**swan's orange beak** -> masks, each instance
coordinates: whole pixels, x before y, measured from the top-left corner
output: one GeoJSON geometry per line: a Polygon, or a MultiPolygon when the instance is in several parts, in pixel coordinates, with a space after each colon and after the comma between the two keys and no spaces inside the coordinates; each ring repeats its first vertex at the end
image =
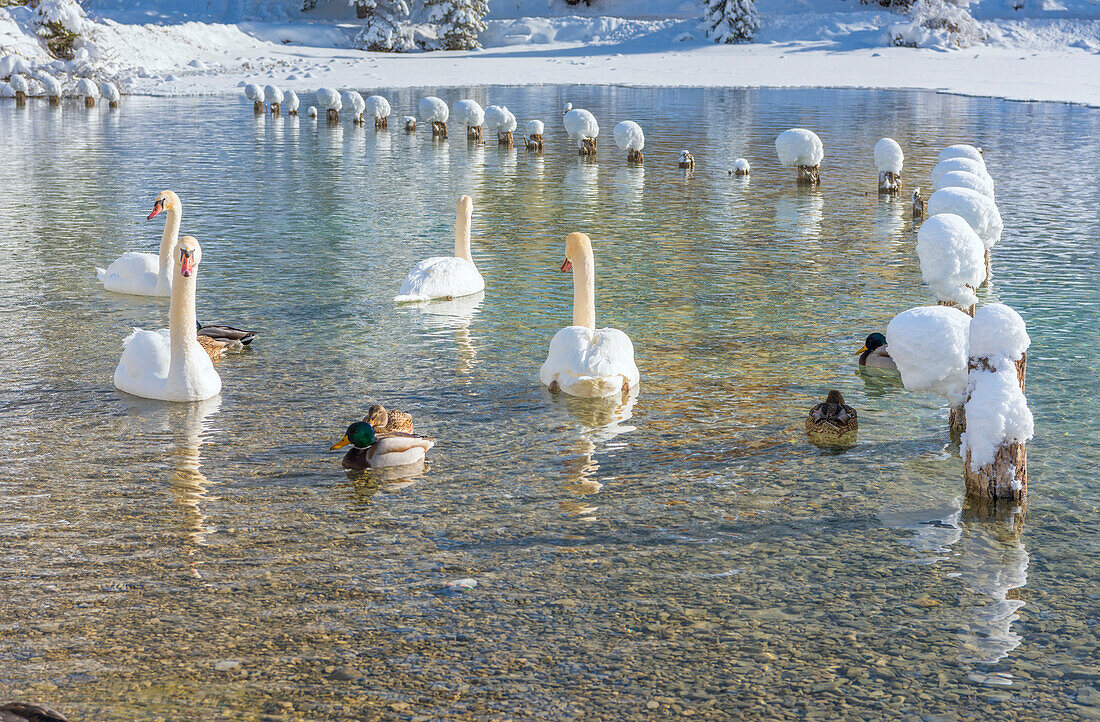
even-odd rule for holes
{"type": "Polygon", "coordinates": [[[147,220],[151,220],[157,215],[164,210],[164,200],[156,200],[153,208],[152,212],[148,215],[147,220]]]}
{"type": "Polygon", "coordinates": [[[183,251],[181,254],[181,275],[184,277],[190,277],[194,272],[194,265],[191,253],[187,251],[183,251]]]}
{"type": "Polygon", "coordinates": [[[561,272],[567,272],[572,270],[572,264],[570,260],[566,258],[561,267],[561,272]]]}

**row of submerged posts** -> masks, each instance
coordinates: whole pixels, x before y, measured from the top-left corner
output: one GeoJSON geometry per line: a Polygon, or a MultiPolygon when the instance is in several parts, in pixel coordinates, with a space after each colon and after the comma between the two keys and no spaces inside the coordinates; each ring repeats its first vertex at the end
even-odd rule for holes
{"type": "Polygon", "coordinates": [[[931,176],[933,190],[926,204],[927,215],[918,232],[917,251],[923,280],[929,287],[938,305],[913,308],[894,317],[886,329],[887,348],[908,390],[933,392],[945,398],[950,406],[949,431],[960,440],[967,495],[978,499],[1023,501],[1027,494],[1027,466],[1026,443],[1033,435],[1034,421],[1025,396],[1026,353],[1030,343],[1025,323],[1016,311],[999,302],[977,308],[977,289],[992,279],[991,250],[1001,238],[1003,223],[995,201],[994,182],[987,170],[981,150],[970,145],[953,145],[942,150],[931,176]]]}
{"type": "MultiPolygon", "coordinates": [[[[10,76],[8,83],[14,95],[17,107],[26,106],[28,98],[45,97],[50,106],[59,106],[64,93],[63,84],[59,79],[44,71],[38,71],[30,76],[20,73],[15,73],[10,76]]],[[[75,92],[69,94],[83,99],[86,108],[93,108],[101,97],[111,108],[117,108],[120,97],[120,92],[115,84],[109,81],[98,84],[90,78],[77,79],[75,92]]]]}
{"type": "MultiPolygon", "coordinates": [[[[979,148],[958,143],[941,150],[931,176],[933,194],[925,201],[918,188],[913,191],[913,215],[916,220],[928,215],[919,228],[916,248],[922,275],[937,304],[911,309],[895,316],[886,329],[886,348],[908,390],[933,392],[944,397],[950,404],[949,432],[960,441],[967,495],[979,500],[1023,500],[1027,494],[1027,441],[1033,437],[1034,421],[1025,396],[1026,353],[1030,343],[1025,323],[1018,313],[1000,302],[977,308],[977,289],[992,280],[991,250],[1002,236],[1003,224],[995,199],[995,185],[979,148]]],[[[778,135],[775,148],[783,165],[797,168],[799,184],[819,185],[823,145],[814,132],[797,128],[778,135]]],[[[845,404],[839,392],[832,391],[825,402],[815,406],[805,424],[812,437],[821,433],[843,445],[853,442],[857,424],[855,410],[845,404]]],[[[884,137],[873,147],[880,194],[896,194],[901,190],[904,155],[898,142],[884,137]]]]}

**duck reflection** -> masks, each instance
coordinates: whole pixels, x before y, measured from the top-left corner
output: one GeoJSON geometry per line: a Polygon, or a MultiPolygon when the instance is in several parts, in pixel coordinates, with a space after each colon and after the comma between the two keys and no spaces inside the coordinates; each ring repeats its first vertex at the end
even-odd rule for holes
{"type": "MultiPolygon", "coordinates": [[[[209,498],[207,490],[212,483],[202,471],[201,446],[205,443],[210,431],[210,417],[220,409],[221,395],[204,401],[187,403],[165,403],[120,394],[126,413],[140,421],[143,431],[165,436],[170,440],[169,456],[172,464],[172,472],[169,482],[170,491],[182,521],[182,536],[189,542],[188,555],[194,557],[198,547],[206,545],[206,538],[212,531],[202,507],[209,498]]],[[[192,575],[201,579],[197,561],[191,560],[190,565],[192,575]]]]}
{"type": "Polygon", "coordinates": [[[351,485],[353,499],[357,505],[366,506],[379,491],[386,493],[395,492],[413,485],[429,468],[422,459],[412,464],[359,471],[353,470],[344,470],[351,485]]]}
{"type": "Polygon", "coordinates": [[[632,410],[638,399],[637,389],[628,395],[599,398],[580,398],[562,394],[552,394],[545,387],[542,391],[544,400],[548,401],[553,408],[565,410],[577,425],[574,437],[565,450],[564,466],[566,471],[565,489],[573,498],[560,500],[559,504],[563,511],[574,516],[590,515],[599,509],[588,498],[598,493],[602,487],[598,474],[600,466],[595,454],[600,446],[605,449],[626,448],[624,443],[611,443],[615,437],[636,430],[634,426],[625,423],[633,417],[632,410]]]}
{"type": "MultiPolygon", "coordinates": [[[[967,609],[970,618],[960,626],[959,658],[962,663],[970,665],[989,665],[1000,661],[1021,644],[1022,637],[1012,629],[1012,624],[1019,619],[1018,611],[1025,605],[1017,590],[1026,584],[1030,557],[1021,540],[1025,510],[1021,503],[994,504],[969,503],[962,513],[962,535],[957,547],[960,581],[979,598],[967,609]]],[[[990,676],[978,673],[982,681],[998,684],[1011,684],[1011,678],[1006,675],[994,675],[995,679],[986,679],[990,676]]]]}

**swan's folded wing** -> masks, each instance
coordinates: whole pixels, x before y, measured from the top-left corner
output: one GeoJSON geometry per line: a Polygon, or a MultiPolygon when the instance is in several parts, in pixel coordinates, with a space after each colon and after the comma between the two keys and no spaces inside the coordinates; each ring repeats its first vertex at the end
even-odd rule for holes
{"type": "Polygon", "coordinates": [[[399,295],[393,299],[397,302],[419,301],[440,298],[459,297],[476,293],[484,289],[484,280],[475,265],[466,260],[452,257],[434,257],[421,262],[411,271],[402,286],[399,295]]]}
{"type": "Polygon", "coordinates": [[[622,376],[633,386],[637,385],[640,374],[634,359],[634,347],[629,337],[623,331],[613,328],[604,328],[596,331],[587,359],[587,366],[591,375],[603,378],[622,376]]]}

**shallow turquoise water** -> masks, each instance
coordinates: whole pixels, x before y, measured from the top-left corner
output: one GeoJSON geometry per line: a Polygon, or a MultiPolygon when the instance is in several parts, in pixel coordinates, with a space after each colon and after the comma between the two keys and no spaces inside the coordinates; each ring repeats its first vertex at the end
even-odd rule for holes
{"type": "MultiPolygon", "coordinates": [[[[803,90],[747,91],[545,87],[438,91],[449,102],[468,96],[547,121],[547,154],[469,146],[454,126],[448,143],[390,132],[253,116],[243,99],[127,99],[121,110],[0,106],[0,455],[0,698],[41,699],[85,719],[359,719],[384,715],[552,718],[655,715],[881,717],[1015,714],[1069,719],[1096,710],[1100,548],[1098,349],[1098,156],[1078,143],[1100,131],[1097,110],[917,93],[803,90]],[[983,145],[1007,231],[993,255],[995,282],[979,296],[1013,305],[1030,325],[1028,396],[1036,418],[1027,509],[998,520],[963,506],[961,463],[947,436],[944,403],[856,371],[854,349],[897,312],[932,300],[921,283],[907,201],[877,196],[870,148],[885,134],[906,148],[905,192],[926,182],[939,147],[958,141],[983,145]],[[166,325],[167,303],[104,293],[93,272],[127,249],[156,250],[161,224],[144,220],[157,191],[173,188],[184,199],[184,229],[203,243],[198,317],[262,330],[253,351],[218,364],[225,390],[208,404],[174,406],[136,400],[113,390],[111,376],[129,327],[166,325]],[[642,373],[641,393],[628,405],[552,398],[537,385],[550,336],[571,318],[571,282],[559,271],[567,232],[585,230],[596,244],[598,320],[630,334],[642,373]],[[347,477],[328,447],[375,400],[413,412],[419,431],[440,438],[424,473],[410,480],[347,477]],[[474,256],[488,283],[484,298],[421,309],[395,307],[390,300],[413,263],[451,248],[455,198],[474,196],[474,256]],[[860,411],[859,446],[828,455],[805,442],[803,415],[834,386],[860,411]],[[774,157],[774,135],[792,125],[815,128],[827,147],[821,191],[800,190],[774,157]],[[593,111],[604,127],[598,165],[576,159],[557,118],[566,99],[593,111]],[[627,168],[610,135],[620,119],[637,119],[648,132],[645,168],[627,168]],[[691,148],[699,165],[690,178],[674,166],[680,148],[691,148]],[[737,155],[754,163],[748,181],[725,175],[737,155]],[[441,593],[447,580],[477,578],[467,594],[441,593]]],[[[389,93],[399,117],[432,89],[389,93]]]]}

